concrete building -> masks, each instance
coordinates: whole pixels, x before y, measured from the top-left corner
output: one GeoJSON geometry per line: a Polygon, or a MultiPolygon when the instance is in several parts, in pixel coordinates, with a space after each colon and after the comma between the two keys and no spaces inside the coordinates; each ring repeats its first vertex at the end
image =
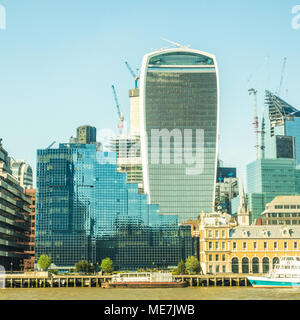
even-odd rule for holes
{"type": "Polygon", "coordinates": [[[10,166],[13,176],[18,180],[20,184],[23,188],[27,188],[29,189],[33,187],[33,172],[31,166],[24,160],[15,161],[13,158],[10,158],[10,166]]]}
{"type": "Polygon", "coordinates": [[[25,189],[25,194],[30,198],[31,202],[29,206],[30,210],[30,213],[26,213],[26,216],[29,216],[30,222],[29,242],[27,247],[24,252],[29,256],[24,260],[24,269],[25,271],[34,270],[35,252],[35,225],[36,205],[36,189],[25,189]]]}
{"type": "Polygon", "coordinates": [[[139,105],[140,101],[139,92],[139,88],[134,88],[136,89],[130,89],[129,91],[130,105],[130,134],[140,136],[140,114],[139,105]]]}
{"type": "Polygon", "coordinates": [[[214,206],[216,181],[217,153],[219,118],[219,81],[217,63],[214,55],[184,47],[161,50],[144,55],[140,78],[140,116],[141,148],[143,168],[144,191],[149,195],[149,202],[160,204],[160,213],[166,215],[177,214],[182,222],[192,219],[197,219],[200,211],[211,212],[214,206]]]}
{"type": "Polygon", "coordinates": [[[263,225],[295,225],[300,224],[300,195],[295,196],[278,196],[274,198],[271,202],[266,205],[266,209],[262,214],[262,221],[263,225]]]}
{"type": "Polygon", "coordinates": [[[118,172],[125,173],[127,174],[127,183],[134,183],[138,184],[139,193],[144,193],[143,179],[142,162],[141,154],[140,149],[140,135],[127,135],[123,134],[110,138],[109,143],[109,151],[117,153],[117,167],[118,172]]]}
{"type": "Polygon", "coordinates": [[[89,144],[95,144],[98,151],[102,151],[103,149],[102,145],[101,143],[96,141],[97,137],[97,132],[96,128],[88,125],[84,125],[79,127],[78,127],[76,131],[77,132],[77,136],[75,137],[72,136],[69,141],[70,143],[89,144]]]}
{"type": "Polygon", "coordinates": [[[24,194],[24,190],[20,185],[19,181],[13,175],[10,166],[10,158],[7,152],[3,147],[0,141],[0,264],[4,267],[6,271],[10,271],[23,270],[24,260],[29,257],[25,252],[29,242],[29,232],[30,224],[29,218],[31,199],[24,194]]]}

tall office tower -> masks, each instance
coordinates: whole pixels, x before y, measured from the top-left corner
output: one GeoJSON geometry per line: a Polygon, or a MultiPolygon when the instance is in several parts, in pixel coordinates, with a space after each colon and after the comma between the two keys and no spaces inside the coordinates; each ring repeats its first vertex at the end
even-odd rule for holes
{"type": "Polygon", "coordinates": [[[215,211],[221,205],[223,212],[231,213],[231,203],[232,199],[233,199],[239,195],[239,188],[238,179],[236,176],[236,168],[226,167],[221,167],[218,160],[217,177],[216,182],[215,205],[215,211]]]}
{"type": "Polygon", "coordinates": [[[24,194],[24,190],[20,185],[19,181],[13,176],[10,166],[10,159],[7,152],[3,147],[0,140],[0,222],[0,242],[1,246],[0,255],[0,265],[4,267],[7,271],[23,270],[24,259],[28,258],[25,252],[29,242],[29,217],[27,216],[30,212],[31,200],[24,194]]]}
{"type": "Polygon", "coordinates": [[[69,140],[70,143],[89,144],[95,144],[98,151],[102,151],[104,149],[103,148],[101,143],[96,141],[97,137],[97,129],[94,127],[88,125],[85,125],[78,127],[76,131],[77,131],[77,136],[75,137],[71,136],[71,137],[69,140]]]}
{"type": "Polygon", "coordinates": [[[144,55],[140,78],[140,113],[141,149],[143,164],[144,190],[149,194],[149,202],[159,204],[161,214],[177,214],[181,222],[191,219],[197,219],[201,211],[212,212],[214,203],[216,179],[217,155],[219,99],[218,70],[215,56],[201,51],[181,47],[173,49],[161,50],[144,55]]]}
{"type": "Polygon", "coordinates": [[[269,91],[266,91],[265,96],[265,106],[263,118],[263,123],[264,125],[262,138],[263,150],[263,157],[267,159],[276,159],[283,158],[296,159],[296,164],[300,165],[300,111],[290,105],[269,91]]]}
{"type": "Polygon", "coordinates": [[[110,138],[108,147],[110,151],[117,153],[117,164],[118,172],[122,172],[127,174],[127,183],[134,183],[138,184],[138,189],[140,193],[144,193],[143,181],[142,162],[140,148],[140,135],[131,135],[122,134],[110,138]]]}
{"type": "Polygon", "coordinates": [[[259,159],[247,165],[247,181],[248,203],[248,207],[251,213],[252,218],[252,222],[256,219],[261,217],[262,213],[265,209],[266,204],[272,201],[276,196],[283,195],[294,195],[300,192],[299,187],[299,182],[298,182],[300,170],[296,168],[296,163],[294,159],[259,159]]]}
{"type": "Polygon", "coordinates": [[[10,165],[12,172],[13,176],[17,179],[22,187],[27,189],[31,189],[33,186],[33,172],[31,166],[27,164],[25,160],[16,161],[12,158],[10,158],[10,165]]]}
{"type": "Polygon", "coordinates": [[[60,144],[58,149],[37,150],[37,184],[36,229],[35,256],[37,261],[41,254],[46,254],[50,256],[55,268],[67,269],[73,268],[75,263],[83,259],[90,261],[94,264],[100,263],[103,258],[110,257],[114,262],[115,268],[130,270],[147,267],[159,267],[176,266],[179,261],[193,254],[195,250],[190,228],[186,226],[178,226],[178,216],[160,216],[158,205],[148,204],[147,195],[138,193],[138,185],[133,183],[128,184],[126,180],[126,174],[117,172],[117,164],[116,153],[104,152],[97,151],[95,144],[60,144]]]}

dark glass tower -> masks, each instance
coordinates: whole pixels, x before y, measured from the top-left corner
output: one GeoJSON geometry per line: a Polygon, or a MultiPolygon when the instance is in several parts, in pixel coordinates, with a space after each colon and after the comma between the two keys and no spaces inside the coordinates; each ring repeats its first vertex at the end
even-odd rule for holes
{"type": "Polygon", "coordinates": [[[217,157],[219,103],[218,94],[219,90],[217,62],[214,55],[195,50],[184,48],[157,51],[144,56],[141,73],[140,90],[140,107],[141,141],[143,164],[143,171],[145,192],[149,194],[151,203],[159,203],[161,214],[178,214],[180,221],[196,219],[202,210],[206,212],[212,212],[215,193],[217,157]],[[170,162],[163,160],[163,153],[169,150],[170,162]],[[158,133],[165,137],[159,140],[152,136],[158,133]],[[167,144],[168,139],[170,143],[170,150],[167,144]],[[189,161],[194,157],[195,163],[189,161]]]}
{"type": "Polygon", "coordinates": [[[194,254],[193,243],[189,226],[178,226],[178,216],[163,216],[159,214],[159,205],[148,205],[146,194],[138,194],[138,184],[126,184],[126,174],[117,172],[117,161],[115,153],[97,151],[95,144],[60,144],[58,149],[37,150],[37,200],[35,257],[37,262],[40,255],[45,254],[50,256],[56,268],[71,268],[77,262],[83,259],[94,263],[100,263],[103,258],[110,257],[114,262],[116,269],[134,270],[139,268],[176,266],[179,260],[194,254]]]}

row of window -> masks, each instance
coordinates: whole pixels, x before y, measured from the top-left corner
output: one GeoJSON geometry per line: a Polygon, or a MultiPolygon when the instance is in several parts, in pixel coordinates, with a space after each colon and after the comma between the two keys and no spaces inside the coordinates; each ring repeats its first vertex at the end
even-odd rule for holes
{"type": "Polygon", "coordinates": [[[267,217],[300,217],[300,212],[298,213],[267,213],[267,217]]]}
{"type": "Polygon", "coordinates": [[[275,207],[274,205],[275,209],[300,209],[300,205],[275,205],[275,207]]]}
{"type": "MultiPolygon", "coordinates": [[[[270,249],[272,248],[268,248],[268,242],[263,242],[263,249],[266,250],[270,249]]],[[[273,242],[273,250],[278,250],[278,242],[274,241],[276,242],[273,242]]],[[[253,250],[257,250],[257,242],[253,242],[252,244],[252,248],[253,250]]],[[[251,248],[247,248],[247,242],[243,242],[242,247],[243,245],[243,250],[246,250],[251,248]]],[[[296,240],[293,245],[293,249],[298,249],[298,243],[296,240]]],[[[288,250],[288,242],[284,242],[284,250],[288,250]]],[[[235,242],[233,242],[233,250],[237,250],[237,243],[235,242]]]]}
{"type": "MultiPolygon", "coordinates": [[[[214,238],[219,238],[219,230],[215,230],[214,234],[214,238]]],[[[213,237],[213,230],[208,230],[208,237],[211,238],[213,237]]],[[[221,237],[224,238],[226,237],[226,230],[221,230],[221,237]]]]}

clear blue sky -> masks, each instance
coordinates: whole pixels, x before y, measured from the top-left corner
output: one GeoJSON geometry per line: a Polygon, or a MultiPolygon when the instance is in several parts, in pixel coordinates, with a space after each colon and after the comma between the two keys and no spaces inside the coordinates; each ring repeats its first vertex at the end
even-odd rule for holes
{"type": "Polygon", "coordinates": [[[248,96],[248,88],[255,86],[259,92],[259,113],[262,109],[264,88],[276,91],[279,84],[283,58],[288,57],[282,92],[283,98],[296,107],[300,107],[300,30],[294,30],[291,26],[293,6],[300,4],[300,0],[139,0],[124,1],[80,0],[0,0],[0,4],[7,8],[7,30],[0,30],[0,98],[1,118],[0,135],[3,139],[4,146],[16,159],[26,159],[35,169],[36,153],[37,148],[45,148],[54,141],[66,142],[80,124],[89,124],[101,129],[117,128],[118,118],[110,85],[115,84],[121,108],[129,120],[129,105],[128,90],[135,84],[124,62],[128,61],[134,69],[140,67],[143,55],[157,48],[169,46],[160,39],[164,37],[216,55],[219,64],[221,93],[220,128],[220,158],[224,160],[224,165],[238,166],[238,173],[243,174],[247,163],[254,160],[254,147],[252,98],[248,96]]]}

